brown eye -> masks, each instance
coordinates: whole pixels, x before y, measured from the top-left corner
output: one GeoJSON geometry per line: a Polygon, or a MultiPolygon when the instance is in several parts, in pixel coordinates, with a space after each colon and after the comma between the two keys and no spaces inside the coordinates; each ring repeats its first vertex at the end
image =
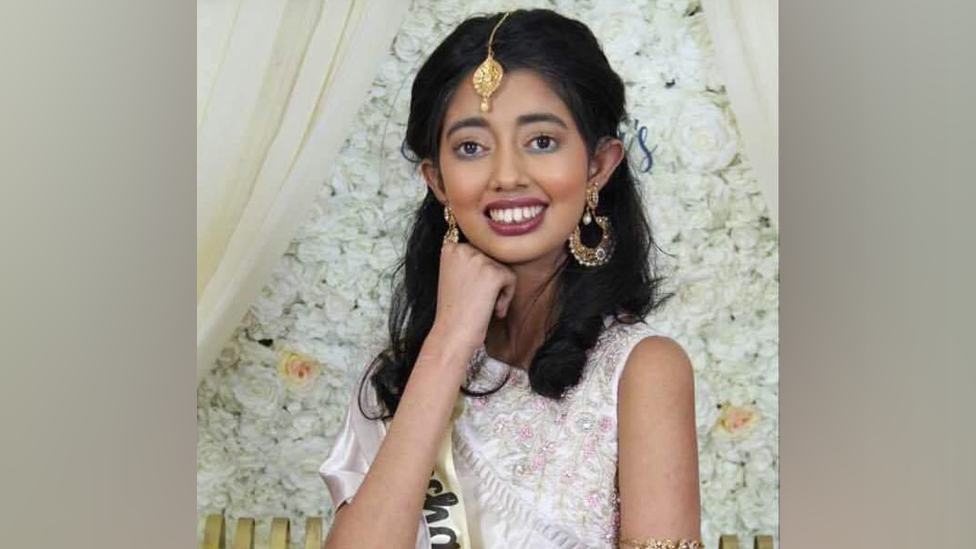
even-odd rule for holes
{"type": "Polygon", "coordinates": [[[552,150],[556,148],[556,144],[555,140],[551,136],[545,135],[540,135],[533,138],[531,142],[533,146],[532,148],[536,150],[548,151],[552,150]]]}
{"type": "Polygon", "coordinates": [[[455,148],[455,151],[458,152],[459,156],[466,157],[472,157],[478,155],[480,151],[481,146],[477,143],[471,141],[463,142],[455,148]]]}

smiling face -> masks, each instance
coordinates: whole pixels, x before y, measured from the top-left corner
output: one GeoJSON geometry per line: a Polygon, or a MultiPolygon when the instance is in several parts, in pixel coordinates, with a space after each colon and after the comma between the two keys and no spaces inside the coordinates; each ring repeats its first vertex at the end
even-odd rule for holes
{"type": "Polygon", "coordinates": [[[583,215],[586,185],[603,186],[622,158],[623,149],[618,139],[605,139],[588,161],[586,145],[567,106],[539,75],[529,70],[507,70],[500,86],[491,97],[490,112],[480,111],[481,96],[476,93],[469,77],[463,79],[447,108],[439,143],[439,171],[428,158],[421,165],[423,175],[439,200],[449,202],[462,232],[473,246],[502,263],[517,264],[541,260],[556,262],[566,255],[566,241],[583,215]]]}

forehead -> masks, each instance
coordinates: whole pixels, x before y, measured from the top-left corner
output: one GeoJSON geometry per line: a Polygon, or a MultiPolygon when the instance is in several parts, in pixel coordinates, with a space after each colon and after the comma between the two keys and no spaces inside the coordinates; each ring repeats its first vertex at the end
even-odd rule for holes
{"type": "Polygon", "coordinates": [[[499,86],[490,97],[490,108],[488,112],[482,112],[480,108],[482,97],[475,91],[472,80],[473,71],[466,76],[459,85],[446,110],[443,127],[447,128],[455,121],[470,117],[483,117],[492,125],[514,124],[519,116],[527,113],[548,112],[557,115],[571,128],[575,129],[574,121],[568,108],[562,100],[541,76],[531,70],[517,69],[510,71],[506,71],[499,86]]]}

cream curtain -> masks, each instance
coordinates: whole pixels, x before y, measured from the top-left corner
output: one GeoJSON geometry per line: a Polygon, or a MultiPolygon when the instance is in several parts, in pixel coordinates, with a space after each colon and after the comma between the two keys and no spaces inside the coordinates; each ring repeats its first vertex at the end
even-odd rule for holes
{"type": "Polygon", "coordinates": [[[300,225],[321,184],[330,174],[332,164],[410,3],[398,0],[198,0],[197,67],[197,380],[211,369],[215,358],[247,310],[300,225]]]}
{"type": "Polygon", "coordinates": [[[778,0],[702,0],[703,11],[714,43],[718,65],[725,79],[727,92],[743,138],[746,151],[763,191],[773,223],[778,226],[778,0]]]}

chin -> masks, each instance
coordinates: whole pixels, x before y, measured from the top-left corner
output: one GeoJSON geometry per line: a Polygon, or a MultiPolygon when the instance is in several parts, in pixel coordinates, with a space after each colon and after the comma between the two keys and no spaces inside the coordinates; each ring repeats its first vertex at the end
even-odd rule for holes
{"type": "Polygon", "coordinates": [[[474,246],[493,259],[507,265],[513,265],[529,263],[546,258],[556,259],[565,254],[565,242],[557,243],[520,242],[498,243],[496,237],[492,237],[496,242],[469,242],[474,246]]]}

